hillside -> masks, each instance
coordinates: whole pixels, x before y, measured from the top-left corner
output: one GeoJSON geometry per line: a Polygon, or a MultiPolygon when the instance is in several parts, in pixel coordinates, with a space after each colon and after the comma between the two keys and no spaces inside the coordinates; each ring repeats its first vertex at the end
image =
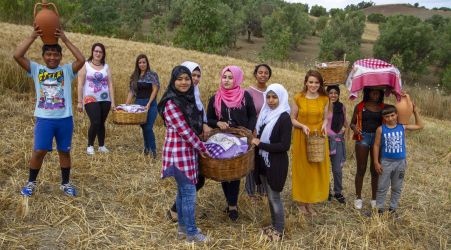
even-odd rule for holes
{"type": "Polygon", "coordinates": [[[436,15],[441,15],[447,17],[451,17],[451,11],[433,10],[422,8],[416,8],[416,7],[404,4],[387,4],[385,5],[377,5],[366,8],[362,10],[366,15],[373,13],[378,13],[382,14],[386,16],[390,16],[398,14],[408,15],[412,15],[424,20],[429,18],[433,15],[438,14],[436,15]]]}
{"type": "MultiPolygon", "coordinates": [[[[29,199],[23,199],[18,193],[26,178],[33,140],[33,126],[34,90],[23,94],[0,87],[0,186],[0,249],[184,249],[192,247],[176,239],[177,225],[168,221],[164,216],[175,196],[175,185],[173,180],[160,180],[161,160],[153,160],[141,155],[142,140],[140,128],[136,126],[117,126],[108,121],[106,144],[112,152],[104,155],[87,156],[85,152],[88,123],[87,114],[74,112],[74,134],[72,152],[73,161],[72,180],[79,190],[79,198],[64,197],[58,189],[60,177],[57,154],[53,152],[48,155],[38,178],[39,183],[36,195],[29,199]]],[[[451,157],[449,143],[451,139],[451,121],[425,118],[426,128],[422,131],[409,134],[407,139],[409,164],[398,217],[368,217],[352,208],[354,188],[355,165],[352,141],[347,142],[348,158],[343,171],[344,193],[348,201],[345,207],[335,201],[316,204],[315,208],[320,214],[315,217],[303,217],[291,197],[291,178],[289,177],[282,194],[286,213],[286,235],[281,243],[270,243],[262,240],[260,230],[271,221],[266,200],[251,202],[242,191],[239,200],[240,219],[235,223],[231,223],[222,211],[226,206],[219,183],[208,179],[198,196],[198,210],[207,214],[206,218],[198,220],[198,226],[213,240],[201,249],[343,249],[449,249],[451,226],[449,222],[450,200],[451,157]]],[[[247,86],[253,82],[252,73],[254,63],[227,57],[223,57],[179,49],[109,38],[68,33],[68,37],[87,54],[92,43],[100,41],[107,46],[107,62],[111,65],[118,103],[125,101],[128,81],[137,53],[146,53],[165,88],[172,67],[184,60],[194,60],[203,66],[203,79],[200,87],[205,101],[217,89],[220,69],[227,64],[237,64],[245,70],[247,86]]],[[[15,65],[12,59],[13,50],[22,39],[30,34],[31,27],[0,23],[0,69],[7,77],[0,78],[0,86],[9,88],[17,84],[32,84],[28,79],[23,80],[24,72],[15,65]]],[[[271,82],[280,82],[287,87],[291,96],[301,89],[305,69],[295,71],[274,67],[271,82]]],[[[40,41],[36,41],[27,56],[40,62],[40,41]]],[[[162,146],[165,128],[159,122],[155,127],[157,145],[162,146]]],[[[367,202],[370,192],[368,172],[364,184],[365,212],[369,211],[367,202]]],[[[342,88],[344,102],[349,113],[355,104],[347,100],[347,92],[342,88]]],[[[72,60],[64,48],[64,63],[72,60]]]]}

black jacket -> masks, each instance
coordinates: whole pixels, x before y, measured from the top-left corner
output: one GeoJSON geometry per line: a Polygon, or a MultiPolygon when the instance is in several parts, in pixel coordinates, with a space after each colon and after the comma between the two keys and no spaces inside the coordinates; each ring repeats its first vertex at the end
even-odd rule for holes
{"type": "Polygon", "coordinates": [[[244,97],[245,104],[240,108],[235,108],[229,109],[222,101],[221,106],[221,118],[219,121],[217,116],[216,116],[214,104],[215,100],[215,96],[212,96],[209,101],[207,112],[207,123],[210,127],[214,128],[218,128],[217,121],[228,122],[230,127],[236,127],[241,126],[253,131],[255,127],[257,119],[257,115],[253,100],[250,94],[245,90],[244,97]]]}
{"type": "MultiPolygon", "coordinates": [[[[292,124],[290,115],[286,113],[281,114],[272,131],[270,137],[270,143],[265,143],[261,142],[257,148],[262,149],[269,153],[269,157],[270,167],[265,166],[264,159],[258,154],[258,150],[256,150],[254,178],[255,178],[257,184],[262,183],[258,175],[263,175],[267,177],[268,183],[272,190],[278,192],[282,192],[287,177],[289,161],[288,156],[288,151],[291,145],[292,124]]],[[[261,129],[259,135],[263,131],[264,125],[261,129]]]]}

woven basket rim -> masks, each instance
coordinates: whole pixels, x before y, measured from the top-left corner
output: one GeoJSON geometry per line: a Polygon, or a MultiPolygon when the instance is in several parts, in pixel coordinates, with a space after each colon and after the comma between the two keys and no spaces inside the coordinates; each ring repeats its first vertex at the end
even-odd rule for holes
{"type": "MultiPolygon", "coordinates": [[[[237,127],[239,128],[228,128],[224,130],[217,128],[211,130],[208,137],[204,142],[207,140],[208,140],[208,138],[217,133],[229,133],[225,131],[234,130],[235,130],[247,132],[252,136],[252,132],[246,128],[242,127],[237,127]],[[214,132],[214,134],[211,133],[214,132]]],[[[244,153],[230,158],[219,159],[221,158],[215,158],[208,156],[204,157],[207,159],[216,160],[222,161],[220,160],[231,160],[236,159],[245,155],[250,151],[254,149],[255,147],[255,145],[250,142],[248,142],[249,148],[248,146],[248,150],[244,153]]]]}

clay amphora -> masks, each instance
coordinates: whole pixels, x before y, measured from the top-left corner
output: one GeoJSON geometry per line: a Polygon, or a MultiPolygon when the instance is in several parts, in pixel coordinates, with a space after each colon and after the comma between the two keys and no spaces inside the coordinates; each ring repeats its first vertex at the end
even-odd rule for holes
{"type": "Polygon", "coordinates": [[[408,94],[406,94],[401,96],[401,100],[395,104],[397,110],[398,116],[398,123],[404,124],[405,125],[409,123],[409,120],[411,116],[413,113],[413,104],[408,94]]]}
{"type": "Polygon", "coordinates": [[[60,27],[59,15],[56,6],[52,3],[48,3],[44,0],[40,3],[35,3],[34,10],[35,24],[42,30],[42,34],[41,38],[44,44],[57,44],[58,40],[55,36],[56,29],[60,27]],[[37,13],[37,7],[41,5],[41,10],[37,13]],[[54,10],[49,9],[49,7],[53,7],[54,10]]]}

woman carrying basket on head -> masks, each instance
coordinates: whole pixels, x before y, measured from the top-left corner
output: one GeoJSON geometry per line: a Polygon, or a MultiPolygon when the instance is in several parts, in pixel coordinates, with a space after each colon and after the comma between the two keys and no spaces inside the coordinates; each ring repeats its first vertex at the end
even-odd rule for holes
{"type": "MultiPolygon", "coordinates": [[[[293,135],[292,158],[292,191],[293,199],[300,203],[300,211],[304,214],[317,215],[311,205],[328,199],[329,188],[330,172],[329,151],[324,149],[324,160],[321,162],[309,162],[307,154],[307,138],[315,133],[325,135],[327,123],[328,105],[328,98],[324,89],[323,79],[320,73],[314,70],[309,70],[306,75],[304,81],[304,87],[301,93],[296,94],[294,98],[294,102],[291,109],[291,117],[294,128],[293,135]]],[[[328,144],[326,139],[324,147],[328,149],[328,144]]]]}
{"type": "Polygon", "coordinates": [[[202,111],[197,110],[194,94],[194,88],[190,70],[183,66],[177,66],[172,70],[171,79],[167,88],[158,105],[158,111],[162,118],[166,127],[165,142],[163,148],[163,157],[162,178],[171,177],[175,178],[177,185],[177,195],[176,202],[178,218],[178,238],[186,237],[187,241],[192,242],[203,242],[207,240],[206,236],[202,234],[196,225],[195,220],[196,192],[196,184],[198,180],[198,152],[203,158],[209,155],[205,146],[196,134],[202,134],[202,128],[203,122],[202,111]]]}
{"type": "Polygon", "coordinates": [[[376,199],[378,179],[378,175],[375,169],[374,164],[373,155],[370,153],[373,147],[376,129],[382,125],[382,110],[384,106],[384,90],[382,89],[365,87],[363,91],[364,93],[363,100],[358,104],[355,107],[350,126],[354,133],[353,139],[355,140],[355,151],[357,170],[355,180],[356,198],[354,202],[354,207],[359,210],[363,208],[363,202],[361,194],[362,190],[364,176],[367,168],[368,157],[370,157],[370,164],[371,182],[372,194],[370,203],[372,208],[376,208],[376,199]]]}
{"type": "Polygon", "coordinates": [[[104,153],[108,153],[109,151],[105,146],[105,122],[111,108],[115,109],[114,92],[111,71],[108,65],[105,61],[106,54],[104,45],[100,43],[96,43],[92,45],[90,56],[78,74],[78,99],[77,108],[79,112],[83,112],[83,104],[90,121],[90,126],[88,132],[88,136],[87,155],[95,155],[94,144],[95,138],[97,137],[99,146],[98,151],[104,153]]]}
{"type": "MultiPolygon", "coordinates": [[[[253,131],[256,124],[256,112],[251,95],[243,89],[240,86],[244,79],[243,72],[239,66],[226,66],[221,73],[221,81],[219,89],[214,96],[210,98],[207,113],[208,125],[213,128],[226,129],[230,127],[236,127],[241,126],[253,131]]],[[[233,222],[238,219],[238,210],[237,205],[239,192],[240,180],[228,182],[222,182],[222,188],[228,205],[225,211],[233,222]]]]}
{"type": "Polygon", "coordinates": [[[290,116],[290,108],[288,100],[288,94],[285,88],[279,84],[270,84],[265,92],[266,99],[257,122],[256,129],[258,138],[253,138],[252,143],[258,147],[256,160],[255,177],[256,182],[265,186],[267,192],[272,222],[270,226],[263,228],[263,233],[271,240],[277,241],[281,239],[284,231],[284,209],[280,193],[281,193],[284,187],[288,171],[288,163],[289,165],[288,153],[291,143],[292,124],[290,116]]]}
{"type": "Polygon", "coordinates": [[[125,104],[131,104],[134,96],[135,98],[135,104],[141,105],[146,107],[148,111],[146,123],[141,125],[144,141],[144,154],[148,156],[151,152],[153,158],[157,157],[155,137],[153,126],[158,113],[156,97],[159,90],[160,83],[157,73],[151,70],[147,56],[141,53],[136,59],[134,71],[130,78],[130,87],[127,99],[125,104]]]}

